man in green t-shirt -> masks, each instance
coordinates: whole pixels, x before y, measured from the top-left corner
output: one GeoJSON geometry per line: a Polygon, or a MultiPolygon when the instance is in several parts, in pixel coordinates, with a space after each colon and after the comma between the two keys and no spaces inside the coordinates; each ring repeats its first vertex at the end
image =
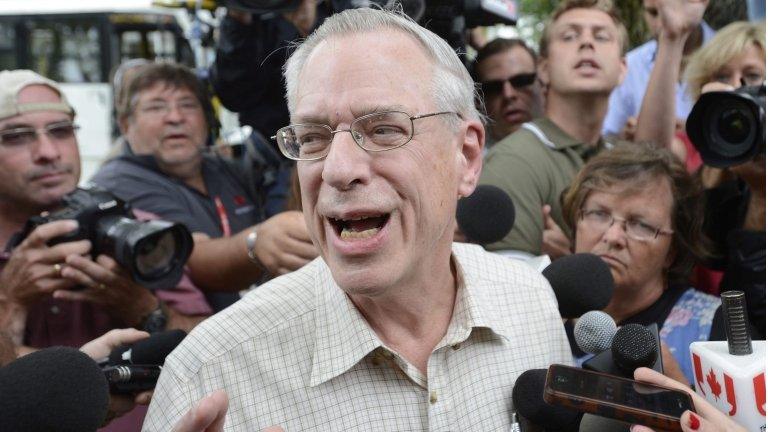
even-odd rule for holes
{"type": "Polygon", "coordinates": [[[540,61],[538,65],[538,75],[546,91],[545,117],[523,124],[521,129],[496,144],[487,155],[480,183],[494,185],[506,191],[513,200],[516,210],[515,226],[504,239],[488,246],[489,250],[515,250],[537,255],[542,253],[542,234],[545,229],[545,215],[560,226],[564,226],[561,214],[560,195],[570,183],[587,158],[605,146],[601,136],[602,123],[606,114],[610,93],[622,80],[627,70],[623,55],[627,39],[626,30],[611,3],[600,0],[569,0],[564,2],[553,12],[552,19],[545,29],[540,44],[540,61]]]}

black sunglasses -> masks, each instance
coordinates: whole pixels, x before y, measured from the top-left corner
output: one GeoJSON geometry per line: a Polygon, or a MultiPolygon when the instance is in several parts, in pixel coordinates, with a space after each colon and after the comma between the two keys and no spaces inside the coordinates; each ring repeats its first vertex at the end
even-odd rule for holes
{"type": "Polygon", "coordinates": [[[518,89],[529,86],[535,82],[536,78],[536,73],[525,73],[512,76],[505,80],[496,80],[484,81],[480,83],[484,95],[498,94],[503,91],[504,83],[508,82],[513,88],[518,89]]]}

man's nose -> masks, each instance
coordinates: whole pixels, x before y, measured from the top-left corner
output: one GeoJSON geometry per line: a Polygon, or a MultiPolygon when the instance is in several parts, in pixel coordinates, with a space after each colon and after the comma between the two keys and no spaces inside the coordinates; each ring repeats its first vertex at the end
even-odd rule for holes
{"type": "Polygon", "coordinates": [[[503,87],[503,93],[504,97],[510,99],[518,97],[517,90],[509,81],[505,81],[503,87]]]}
{"type": "Polygon", "coordinates": [[[341,190],[347,190],[352,188],[356,184],[366,184],[370,182],[371,174],[371,160],[373,155],[362,148],[357,144],[353,138],[351,133],[347,131],[343,131],[333,135],[328,153],[323,162],[324,164],[322,174],[323,181],[335,188],[341,190]]]}
{"type": "Polygon", "coordinates": [[[595,41],[593,35],[592,35],[588,32],[583,32],[579,37],[579,49],[586,49],[588,48],[594,50],[594,45],[595,41]]]}
{"type": "Polygon", "coordinates": [[[164,118],[167,122],[176,123],[184,122],[183,121],[185,117],[181,110],[181,108],[177,105],[172,104],[168,106],[168,111],[165,113],[164,118]]]}
{"type": "Polygon", "coordinates": [[[35,143],[33,145],[33,157],[35,161],[54,161],[59,159],[61,155],[60,149],[58,143],[53,140],[46,132],[38,132],[35,143]]]}

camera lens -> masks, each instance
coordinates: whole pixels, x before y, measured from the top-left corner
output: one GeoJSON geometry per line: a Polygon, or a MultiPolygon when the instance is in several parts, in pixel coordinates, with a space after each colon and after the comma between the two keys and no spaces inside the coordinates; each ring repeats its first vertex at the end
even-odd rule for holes
{"type": "Polygon", "coordinates": [[[717,130],[720,137],[728,143],[737,144],[743,143],[749,136],[750,128],[750,122],[745,113],[737,109],[731,109],[721,113],[720,117],[717,121],[717,130]]]}
{"type": "Polygon", "coordinates": [[[708,106],[704,116],[704,124],[709,126],[709,134],[706,138],[708,148],[723,158],[739,158],[750,152],[753,148],[758,128],[756,124],[749,106],[743,100],[732,98],[719,101],[708,106]]]}
{"type": "Polygon", "coordinates": [[[149,289],[167,288],[173,286],[181,279],[184,266],[191,253],[193,244],[192,238],[187,228],[180,224],[159,220],[151,220],[142,222],[123,217],[117,218],[104,218],[99,221],[102,243],[101,250],[114,257],[116,261],[129,270],[134,280],[149,289]]]}
{"type": "Polygon", "coordinates": [[[176,255],[176,242],[172,231],[164,231],[147,237],[143,239],[136,245],[135,256],[136,269],[142,277],[149,278],[166,273],[173,259],[176,255]]]}

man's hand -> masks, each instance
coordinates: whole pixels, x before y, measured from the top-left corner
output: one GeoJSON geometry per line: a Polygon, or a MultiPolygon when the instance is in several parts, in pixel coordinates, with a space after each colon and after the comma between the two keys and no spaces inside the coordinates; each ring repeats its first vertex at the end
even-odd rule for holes
{"type": "MultiPolygon", "coordinates": [[[[637,368],[634,373],[635,380],[683,391],[691,396],[697,415],[687,410],[682,416],[680,422],[682,429],[687,432],[691,431],[702,432],[745,432],[747,430],[737,424],[716,408],[710,404],[702,397],[685,385],[675,380],[648,368],[637,368]]],[[[644,426],[634,425],[631,429],[632,432],[651,432],[653,430],[644,426]]]]}
{"type": "Polygon", "coordinates": [[[108,357],[112,350],[120,346],[125,345],[132,344],[138,341],[149,337],[149,333],[131,328],[124,329],[114,329],[95,339],[83,345],[80,350],[96,361],[108,357]]]}
{"type": "MultiPolygon", "coordinates": [[[[148,333],[134,329],[129,328],[127,329],[115,329],[108,332],[98,338],[91,341],[82,346],[80,350],[96,361],[109,356],[112,350],[120,346],[134,343],[149,336],[148,333]]],[[[132,410],[137,404],[144,405],[148,405],[151,399],[152,391],[144,391],[133,396],[119,395],[110,395],[110,400],[105,425],[113,419],[121,416],[132,410]]]]}
{"type": "Polygon", "coordinates": [[[317,257],[318,253],[311,241],[303,215],[297,211],[288,211],[275,215],[256,227],[257,237],[255,252],[257,257],[261,263],[271,274],[280,275],[293,271],[303,266],[313,259],[317,257]]]}
{"type": "Polygon", "coordinates": [[[545,204],[542,208],[542,212],[544,220],[544,230],[542,233],[542,253],[549,255],[550,259],[554,261],[558,258],[571,254],[571,242],[554,220],[551,215],[551,206],[545,204]]]}
{"type": "Polygon", "coordinates": [[[158,301],[150,291],[134,282],[121,266],[113,259],[105,255],[101,255],[94,261],[86,257],[71,255],[66,258],[66,265],[61,272],[63,277],[71,281],[75,285],[82,285],[85,289],[78,291],[58,290],[54,292],[54,298],[88,301],[103,306],[127,326],[135,326],[140,324],[142,319],[157,308],[158,301]]]}
{"type": "Polygon", "coordinates": [[[63,243],[50,247],[46,244],[52,239],[69,233],[77,228],[77,222],[69,220],[62,220],[41,225],[32,231],[27,238],[13,250],[9,260],[0,276],[0,294],[9,301],[27,307],[57,290],[72,288],[76,283],[60,276],[67,256],[87,254],[91,247],[90,242],[86,240],[63,243]]]}
{"type": "MultiPolygon", "coordinates": [[[[223,432],[226,414],[228,407],[228,398],[224,390],[218,390],[201,399],[196,406],[190,409],[175,425],[173,432],[223,432]]],[[[262,432],[283,432],[284,430],[278,426],[272,426],[262,430],[262,432]]]]}
{"type": "Polygon", "coordinates": [[[708,4],[708,0],[660,0],[658,5],[661,27],[661,36],[673,39],[677,39],[682,37],[686,38],[702,21],[704,12],[708,4]]]}
{"type": "Polygon", "coordinates": [[[228,398],[224,390],[217,390],[203,398],[180,419],[173,429],[174,432],[223,432],[226,414],[228,407],[228,398]]]}

